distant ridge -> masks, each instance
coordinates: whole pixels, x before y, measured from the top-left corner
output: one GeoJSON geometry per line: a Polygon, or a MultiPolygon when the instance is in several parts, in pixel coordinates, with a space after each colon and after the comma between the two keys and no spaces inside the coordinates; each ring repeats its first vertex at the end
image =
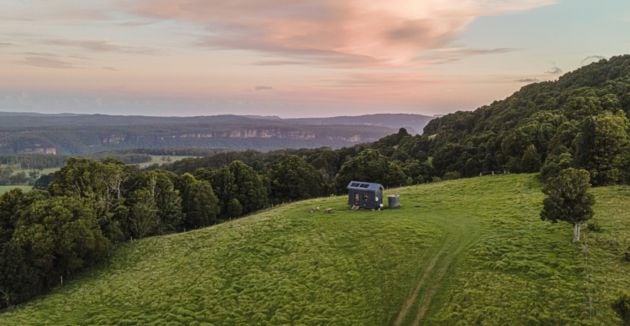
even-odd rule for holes
{"type": "Polygon", "coordinates": [[[394,129],[401,128],[406,128],[408,132],[421,135],[423,128],[435,117],[415,114],[368,114],[370,115],[350,116],[343,116],[319,118],[307,118],[287,119],[287,120],[305,124],[322,125],[336,124],[349,125],[369,125],[386,127],[394,129]]]}
{"type": "Polygon", "coordinates": [[[0,155],[31,153],[55,153],[72,155],[114,150],[120,150],[140,148],[151,149],[172,149],[183,148],[224,149],[241,150],[245,149],[268,150],[288,148],[341,147],[376,141],[384,136],[397,132],[399,128],[406,128],[412,133],[419,133],[433,117],[411,114],[381,114],[319,118],[283,119],[277,116],[233,115],[200,116],[188,117],[165,117],[132,115],[72,114],[66,113],[56,114],[0,112],[0,155]]]}

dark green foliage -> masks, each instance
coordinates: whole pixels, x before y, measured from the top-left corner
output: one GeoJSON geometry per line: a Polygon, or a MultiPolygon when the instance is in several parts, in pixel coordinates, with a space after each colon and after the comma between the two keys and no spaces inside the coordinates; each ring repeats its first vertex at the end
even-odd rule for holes
{"type": "Polygon", "coordinates": [[[41,176],[36,180],[35,181],[33,185],[34,188],[40,190],[47,190],[54,177],[54,174],[46,174],[41,176]]]}
{"type": "Polygon", "coordinates": [[[166,233],[178,230],[182,222],[182,200],[178,190],[176,190],[173,182],[177,177],[175,174],[159,170],[147,172],[145,176],[145,183],[143,187],[148,190],[157,209],[157,217],[159,221],[159,233],[166,233]]]}
{"type": "Polygon", "coordinates": [[[588,223],[587,225],[587,229],[592,232],[600,232],[602,231],[601,227],[598,223],[594,222],[592,223],[588,223]]]}
{"type": "Polygon", "coordinates": [[[626,294],[622,294],[611,306],[612,308],[617,314],[622,321],[623,325],[630,325],[630,295],[626,294]]]}
{"type": "Polygon", "coordinates": [[[216,219],[219,212],[219,205],[218,200],[214,193],[210,183],[204,180],[198,180],[193,176],[189,174],[185,174],[182,178],[183,187],[182,192],[183,199],[182,204],[184,219],[184,226],[188,229],[203,227],[216,223],[216,219]]]}
{"type": "Polygon", "coordinates": [[[571,154],[567,152],[557,155],[553,155],[549,156],[542,168],[540,176],[543,181],[546,181],[553,177],[558,176],[559,172],[570,167],[573,160],[571,154]]]}
{"type": "Polygon", "coordinates": [[[274,203],[280,203],[315,197],[323,195],[325,187],[322,175],[314,167],[298,156],[289,155],[269,168],[268,177],[270,180],[270,200],[274,203]]]}
{"type": "Polygon", "coordinates": [[[140,238],[152,235],[158,234],[160,226],[160,220],[158,216],[158,208],[153,193],[147,189],[141,188],[134,191],[130,194],[126,204],[129,208],[129,210],[126,222],[126,228],[132,238],[140,238]]]}
{"type": "Polygon", "coordinates": [[[558,176],[551,178],[543,188],[543,192],[546,196],[543,202],[544,207],[541,213],[541,219],[553,222],[564,221],[570,223],[574,226],[574,241],[579,241],[580,237],[580,228],[582,223],[592,218],[593,212],[594,196],[589,192],[590,184],[590,179],[588,171],[571,168],[560,171],[558,176]]]}
{"type": "Polygon", "coordinates": [[[43,278],[44,286],[49,287],[58,283],[60,277],[69,275],[102,259],[107,253],[110,247],[110,241],[101,233],[94,210],[83,200],[70,197],[52,197],[45,199],[37,200],[21,213],[13,235],[13,241],[24,250],[29,265],[38,270],[39,275],[43,278]]]}
{"type": "Polygon", "coordinates": [[[622,169],[624,148],[628,142],[628,125],[624,114],[630,113],[630,83],[628,79],[630,58],[626,55],[604,60],[584,67],[563,76],[556,82],[546,82],[529,85],[502,101],[498,101],[471,112],[457,112],[433,120],[428,124],[422,137],[429,146],[423,150],[432,156],[436,175],[441,176],[450,171],[458,171],[464,176],[472,176],[493,171],[534,172],[541,166],[547,167],[547,174],[558,168],[547,160],[564,152],[576,159],[569,166],[584,168],[590,171],[594,185],[612,184],[620,181],[627,182],[622,169]]]}
{"type": "Polygon", "coordinates": [[[243,208],[240,202],[235,198],[233,198],[228,204],[226,210],[226,216],[229,218],[235,218],[241,216],[243,213],[243,208]]]}
{"type": "Polygon", "coordinates": [[[526,149],[523,155],[521,162],[521,170],[524,172],[536,172],[540,170],[541,166],[541,157],[536,148],[532,143],[526,149]]]}
{"type": "Polygon", "coordinates": [[[22,212],[26,210],[31,204],[37,200],[44,199],[47,197],[47,193],[37,191],[33,191],[26,193],[19,189],[14,189],[0,196],[0,243],[2,243],[10,241],[22,212]]]}
{"type": "Polygon", "coordinates": [[[353,180],[381,183],[384,187],[391,187],[400,186],[406,184],[407,178],[399,165],[385,156],[375,150],[369,149],[363,151],[356,156],[347,161],[341,168],[337,176],[336,181],[337,190],[339,193],[344,192],[349,182],[353,180]]]}
{"type": "Polygon", "coordinates": [[[242,206],[242,214],[246,214],[260,209],[266,207],[268,202],[267,191],[262,178],[253,168],[240,161],[235,161],[211,173],[211,183],[216,190],[220,203],[222,217],[227,217],[228,205],[233,199],[237,199],[242,206]]]}
{"type": "Polygon", "coordinates": [[[443,179],[446,180],[453,180],[461,178],[461,174],[457,171],[452,171],[444,174],[443,179]]]}
{"type": "Polygon", "coordinates": [[[13,241],[0,243],[0,308],[4,308],[27,300],[41,293],[44,289],[44,281],[41,276],[41,272],[30,265],[24,249],[13,241]]]}
{"type": "Polygon", "coordinates": [[[421,183],[430,182],[431,178],[433,175],[433,167],[428,161],[422,162],[418,160],[413,159],[405,162],[402,166],[403,171],[408,178],[408,184],[417,184],[421,183]]]}
{"type": "Polygon", "coordinates": [[[581,130],[576,142],[576,162],[578,166],[589,170],[594,185],[602,185],[613,184],[619,181],[621,174],[620,167],[621,169],[622,152],[630,143],[630,139],[628,135],[628,129],[630,126],[624,112],[620,111],[615,114],[607,112],[584,120],[581,130]]]}

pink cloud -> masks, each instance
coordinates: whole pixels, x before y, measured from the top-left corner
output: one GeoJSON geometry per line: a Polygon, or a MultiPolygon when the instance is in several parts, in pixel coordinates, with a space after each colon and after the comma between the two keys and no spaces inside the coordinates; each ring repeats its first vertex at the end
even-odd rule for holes
{"type": "Polygon", "coordinates": [[[144,0],[129,5],[134,13],[149,17],[182,21],[200,25],[207,31],[207,35],[200,41],[200,45],[218,48],[253,50],[293,57],[298,56],[327,63],[354,62],[376,64],[404,64],[411,61],[424,51],[446,47],[475,19],[482,16],[500,15],[512,12],[522,11],[553,4],[555,0],[393,0],[384,1],[364,0],[304,0],[300,1],[288,0],[217,1],[197,0],[144,0]]]}

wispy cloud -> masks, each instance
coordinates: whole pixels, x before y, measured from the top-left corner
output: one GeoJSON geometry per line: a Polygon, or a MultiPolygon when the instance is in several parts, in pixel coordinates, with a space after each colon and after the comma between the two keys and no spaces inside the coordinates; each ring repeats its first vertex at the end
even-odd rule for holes
{"type": "Polygon", "coordinates": [[[415,87],[427,84],[434,84],[442,81],[438,78],[430,77],[420,73],[354,73],[342,78],[335,79],[321,80],[321,82],[324,86],[336,88],[375,88],[373,87],[389,89],[415,87]]]}
{"type": "Polygon", "coordinates": [[[160,52],[156,49],[119,45],[107,41],[91,40],[77,40],[55,39],[51,39],[44,42],[47,44],[57,46],[70,47],[85,50],[99,52],[107,52],[129,54],[154,55],[158,54],[160,52]]]}
{"type": "Polygon", "coordinates": [[[489,49],[469,48],[445,48],[432,51],[425,55],[417,58],[418,61],[436,64],[440,64],[449,63],[465,59],[471,57],[485,55],[503,54],[518,51],[518,49],[512,48],[493,48],[489,49]]]}
{"type": "Polygon", "coordinates": [[[275,89],[272,86],[260,85],[254,88],[255,91],[267,91],[275,89]]]}
{"type": "MultiPolygon", "coordinates": [[[[143,0],[129,4],[131,11],[142,16],[161,19],[184,21],[198,25],[206,29],[207,33],[197,45],[220,49],[243,49],[278,54],[290,57],[300,57],[328,64],[346,64],[350,62],[362,64],[404,64],[413,61],[422,51],[445,48],[472,22],[479,17],[529,10],[555,3],[555,0],[392,0],[388,1],[356,0],[341,1],[335,0],[304,0],[300,1],[280,0],[234,1],[177,0],[143,0]]],[[[477,53],[488,51],[496,53],[496,49],[488,49],[477,53]]]]}
{"type": "Polygon", "coordinates": [[[20,64],[37,67],[43,68],[60,69],[73,69],[80,68],[72,62],[60,59],[54,56],[45,56],[40,55],[36,56],[27,56],[22,60],[17,62],[20,64]]]}
{"type": "Polygon", "coordinates": [[[7,47],[15,45],[13,43],[5,42],[0,42],[0,47],[7,47]]]}
{"type": "Polygon", "coordinates": [[[540,81],[539,79],[535,78],[520,78],[522,79],[517,79],[516,82],[523,83],[535,83],[540,81]]]}
{"type": "Polygon", "coordinates": [[[293,65],[305,65],[311,63],[308,61],[288,60],[264,60],[262,61],[258,61],[253,63],[254,65],[265,66],[274,66],[293,65]]]}

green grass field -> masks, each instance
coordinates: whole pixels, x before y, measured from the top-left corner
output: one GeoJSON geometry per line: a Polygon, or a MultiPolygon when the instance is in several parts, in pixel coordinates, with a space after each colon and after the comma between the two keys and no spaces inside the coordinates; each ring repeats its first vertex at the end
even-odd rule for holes
{"type": "Polygon", "coordinates": [[[6,192],[11,190],[15,188],[19,188],[25,191],[27,191],[31,189],[32,188],[31,186],[15,185],[7,185],[9,186],[0,185],[0,195],[4,194],[6,192]]]}
{"type": "Polygon", "coordinates": [[[181,160],[188,158],[194,158],[197,156],[186,156],[166,155],[151,155],[151,160],[148,162],[137,164],[139,167],[144,168],[155,164],[160,165],[172,163],[181,160]]]}
{"type": "Polygon", "coordinates": [[[542,222],[539,217],[542,197],[538,183],[533,175],[509,175],[451,181],[394,190],[401,195],[403,207],[397,210],[373,211],[349,211],[344,197],[317,199],[286,205],[245,218],[213,227],[182,234],[150,238],[126,244],[117,249],[110,262],[90,271],[39,299],[0,314],[0,325],[148,324],[225,325],[250,324],[294,324],[375,325],[444,324],[519,325],[534,324],[611,325],[619,322],[609,305],[623,289],[630,289],[630,263],[622,262],[623,253],[630,244],[630,187],[613,187],[593,189],[598,201],[595,220],[602,228],[600,233],[584,231],[585,243],[572,244],[570,225],[542,222]]]}

